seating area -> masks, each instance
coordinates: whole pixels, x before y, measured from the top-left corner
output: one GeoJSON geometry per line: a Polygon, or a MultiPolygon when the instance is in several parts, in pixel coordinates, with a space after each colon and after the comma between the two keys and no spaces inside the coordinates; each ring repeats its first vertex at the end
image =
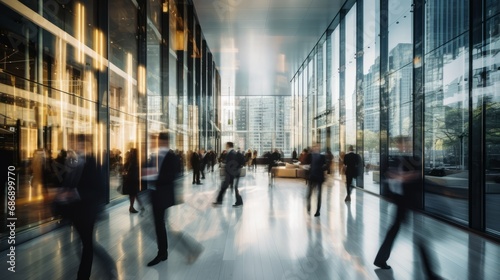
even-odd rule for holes
{"type": "Polygon", "coordinates": [[[272,167],[271,173],[273,177],[286,178],[306,178],[307,170],[309,166],[310,165],[305,165],[293,164],[285,163],[285,166],[278,166],[272,167]]]}

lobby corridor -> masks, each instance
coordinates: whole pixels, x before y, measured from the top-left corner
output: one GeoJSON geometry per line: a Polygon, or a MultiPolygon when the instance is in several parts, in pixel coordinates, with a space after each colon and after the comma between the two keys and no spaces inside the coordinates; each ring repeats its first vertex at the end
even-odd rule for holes
{"type": "MultiPolygon", "coordinates": [[[[476,235],[416,213],[410,214],[407,223],[401,228],[388,263],[392,270],[379,270],[372,264],[377,251],[392,221],[395,209],[393,204],[360,190],[353,190],[352,202],[344,203],[345,191],[343,182],[329,177],[323,188],[323,204],[320,217],[313,217],[315,206],[313,201],[312,214],[307,213],[305,205],[306,185],[302,179],[276,179],[273,185],[269,187],[267,174],[262,167],[257,172],[249,171],[246,177],[241,178],[239,188],[244,201],[243,208],[233,208],[234,196],[229,189],[220,208],[211,206],[221,182],[218,172],[207,173],[202,185],[191,185],[191,175],[183,178],[185,203],[168,209],[168,220],[169,256],[168,260],[152,267],[145,266],[156,254],[156,242],[150,207],[143,214],[129,214],[127,201],[107,209],[104,216],[96,223],[95,240],[109,256],[104,261],[95,254],[91,279],[109,279],[114,272],[118,279],[190,279],[230,279],[241,280],[259,279],[424,279],[422,272],[423,266],[413,241],[419,238],[426,238],[426,244],[433,253],[437,271],[444,279],[500,279],[500,245],[476,235]],[[188,262],[173,231],[186,233],[203,246],[204,250],[192,264],[188,262]]],[[[80,243],[77,233],[69,225],[17,246],[15,274],[6,270],[7,252],[2,252],[0,259],[3,268],[0,273],[0,279],[75,279],[79,263],[80,243]]]]}

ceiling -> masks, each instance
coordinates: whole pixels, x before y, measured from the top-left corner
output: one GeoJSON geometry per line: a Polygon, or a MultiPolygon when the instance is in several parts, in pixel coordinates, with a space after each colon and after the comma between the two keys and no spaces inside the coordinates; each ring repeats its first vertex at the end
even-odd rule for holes
{"type": "Polygon", "coordinates": [[[193,0],[199,21],[207,43],[213,55],[221,75],[222,95],[290,95],[290,80],[340,9],[345,0],[209,0],[193,0]]]}

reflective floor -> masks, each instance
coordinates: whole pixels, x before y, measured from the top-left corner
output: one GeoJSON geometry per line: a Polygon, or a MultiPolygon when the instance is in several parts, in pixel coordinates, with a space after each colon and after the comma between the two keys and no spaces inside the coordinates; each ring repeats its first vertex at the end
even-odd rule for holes
{"type": "MultiPolygon", "coordinates": [[[[95,237],[97,245],[91,279],[110,279],[114,274],[119,279],[322,279],[424,279],[422,262],[414,244],[418,238],[424,238],[433,255],[436,270],[444,279],[497,279],[500,274],[500,245],[475,235],[419,214],[411,214],[406,224],[401,229],[388,262],[392,270],[381,270],[372,265],[373,260],[384,236],[392,221],[395,209],[394,205],[362,191],[354,190],[352,203],[344,203],[345,192],[343,182],[330,177],[323,187],[323,202],[320,218],[306,212],[305,202],[306,186],[302,179],[277,179],[270,187],[267,175],[262,168],[256,172],[249,172],[240,182],[240,191],[244,201],[243,208],[231,208],[235,196],[228,190],[222,207],[214,208],[211,204],[215,197],[220,183],[219,173],[208,173],[202,185],[191,185],[191,178],[185,177],[185,203],[171,208],[168,214],[169,259],[153,267],[145,266],[156,254],[156,241],[150,208],[141,214],[128,214],[128,203],[119,204],[107,210],[104,218],[97,223],[95,237]],[[203,250],[197,259],[186,253],[185,241],[203,250]]],[[[1,264],[0,279],[75,279],[79,263],[80,242],[76,233],[71,227],[67,226],[20,245],[16,249],[16,273],[7,271],[7,252],[1,252],[0,259],[1,264]]]]}

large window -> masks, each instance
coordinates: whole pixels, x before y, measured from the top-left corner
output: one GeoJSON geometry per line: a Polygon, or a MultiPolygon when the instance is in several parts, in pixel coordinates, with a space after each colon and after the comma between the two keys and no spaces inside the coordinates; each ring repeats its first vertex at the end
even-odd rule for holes
{"type": "MultiPolygon", "coordinates": [[[[331,104],[332,104],[329,122],[330,128],[331,140],[330,144],[331,150],[335,158],[335,162],[338,163],[338,159],[340,154],[340,128],[339,124],[340,110],[339,98],[340,82],[340,65],[339,61],[340,57],[340,28],[335,28],[330,37],[331,43],[331,50],[332,54],[330,63],[332,64],[332,77],[330,77],[331,95],[331,104]]],[[[337,166],[339,171],[341,169],[337,166]]]]}
{"type": "Polygon", "coordinates": [[[380,16],[380,7],[377,1],[364,1],[363,18],[364,28],[363,37],[363,72],[364,116],[363,122],[364,124],[363,132],[364,138],[364,152],[363,156],[366,169],[364,183],[364,188],[375,193],[379,193],[380,189],[376,180],[378,175],[380,160],[380,156],[379,152],[380,142],[379,138],[380,134],[380,52],[380,37],[377,35],[381,32],[378,24],[380,16]]]}
{"type": "MultiPolygon", "coordinates": [[[[486,226],[487,230],[500,234],[500,197],[500,67],[500,14],[486,20],[486,24],[488,36],[484,45],[484,52],[486,55],[482,56],[479,48],[473,50],[473,56],[475,60],[474,67],[473,83],[474,109],[475,115],[482,110],[485,114],[485,142],[486,146],[485,177],[485,216],[486,226]]],[[[494,11],[499,12],[499,9],[491,4],[488,14],[494,11]]]]}
{"type": "Polygon", "coordinates": [[[469,108],[468,68],[469,70],[468,32],[463,32],[468,23],[461,19],[467,19],[465,8],[469,6],[466,0],[452,10],[438,2],[428,2],[425,7],[426,20],[425,31],[426,36],[425,63],[425,98],[424,131],[425,139],[424,144],[425,158],[424,162],[425,174],[425,202],[426,210],[466,223],[468,219],[468,196],[469,174],[468,170],[469,108]]]}
{"type": "Polygon", "coordinates": [[[345,18],[345,64],[343,68],[345,69],[345,90],[344,94],[345,104],[345,144],[343,152],[347,152],[350,145],[351,146],[356,147],[356,109],[357,105],[356,100],[356,32],[356,5],[354,5],[347,14],[345,18]]]}

